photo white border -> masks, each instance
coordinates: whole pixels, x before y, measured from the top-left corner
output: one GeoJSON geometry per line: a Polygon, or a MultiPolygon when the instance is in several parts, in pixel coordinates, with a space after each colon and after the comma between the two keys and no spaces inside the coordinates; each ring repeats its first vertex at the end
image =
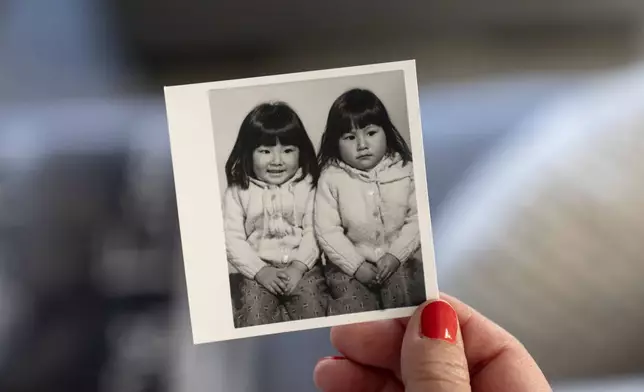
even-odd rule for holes
{"type": "Polygon", "coordinates": [[[424,153],[415,60],[395,62],[225,81],[166,87],[164,88],[182,246],[193,339],[196,344],[333,326],[345,324],[410,316],[416,307],[411,307],[364,312],[240,328],[234,326],[224,234],[220,192],[215,153],[215,145],[208,91],[218,89],[226,89],[370,74],[403,70],[413,159],[426,296],[430,299],[436,299],[439,295],[437,283],[424,153]]]}

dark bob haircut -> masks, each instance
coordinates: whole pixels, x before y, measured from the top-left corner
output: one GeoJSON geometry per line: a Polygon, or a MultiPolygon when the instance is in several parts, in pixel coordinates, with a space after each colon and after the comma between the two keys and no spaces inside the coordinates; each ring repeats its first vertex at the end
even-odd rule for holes
{"type": "Polygon", "coordinates": [[[299,150],[299,165],[302,170],[302,175],[297,181],[304,179],[307,175],[311,175],[313,179],[312,184],[316,185],[320,172],[316,159],[315,151],[312,143],[304,128],[302,121],[292,108],[283,102],[261,103],[247,114],[242,123],[234,146],[226,163],[225,169],[227,180],[229,186],[236,185],[246,190],[249,185],[249,176],[254,178],[253,165],[253,151],[260,146],[274,146],[278,144],[296,146],[299,150]]]}
{"type": "Polygon", "coordinates": [[[387,154],[400,153],[404,165],[412,161],[412,154],[409,147],[391,121],[387,111],[380,99],[370,90],[355,88],[344,93],[334,101],[330,109],[318,156],[319,168],[324,169],[327,165],[340,159],[339,142],[340,138],[354,129],[361,129],[370,125],[380,126],[385,132],[387,145],[387,154]]]}

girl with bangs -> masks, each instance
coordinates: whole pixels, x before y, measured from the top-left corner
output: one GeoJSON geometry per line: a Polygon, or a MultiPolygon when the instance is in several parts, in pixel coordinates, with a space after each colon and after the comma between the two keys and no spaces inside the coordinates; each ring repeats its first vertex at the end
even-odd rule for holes
{"type": "Polygon", "coordinates": [[[419,305],[425,298],[418,222],[411,150],[391,121],[385,107],[379,98],[369,90],[352,89],[336,99],[329,112],[318,158],[322,172],[317,188],[314,213],[316,236],[328,263],[326,272],[328,285],[333,298],[328,309],[328,315],[419,305]]]}
{"type": "Polygon", "coordinates": [[[312,219],[315,187],[319,173],[313,145],[299,117],[291,107],[281,101],[257,105],[243,120],[238,136],[225,168],[228,184],[223,205],[228,262],[244,276],[239,284],[240,304],[235,316],[235,326],[241,327],[323,316],[326,310],[326,283],[319,261],[319,250],[314,236],[312,219]]]}

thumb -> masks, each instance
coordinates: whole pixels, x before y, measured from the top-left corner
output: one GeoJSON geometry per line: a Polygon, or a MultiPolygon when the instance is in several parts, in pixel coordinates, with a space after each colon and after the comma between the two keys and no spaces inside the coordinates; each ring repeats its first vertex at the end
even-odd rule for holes
{"type": "Polygon", "coordinates": [[[438,392],[467,392],[471,391],[468,366],[463,347],[463,341],[456,312],[448,302],[438,300],[425,303],[420,307],[410,319],[403,339],[401,355],[401,376],[406,391],[413,392],[429,391],[438,392]]]}

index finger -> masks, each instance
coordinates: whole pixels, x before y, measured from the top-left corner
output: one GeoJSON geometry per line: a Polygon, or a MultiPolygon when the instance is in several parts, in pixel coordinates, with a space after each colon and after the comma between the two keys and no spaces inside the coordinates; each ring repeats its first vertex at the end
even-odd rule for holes
{"type": "Polygon", "coordinates": [[[283,280],[278,277],[278,278],[273,281],[273,283],[279,287],[282,291],[281,295],[286,290],[288,286],[287,285],[283,280]]]}
{"type": "Polygon", "coordinates": [[[290,280],[290,279],[289,275],[282,271],[278,271],[280,272],[277,272],[277,276],[281,279],[290,280]]]}
{"type": "Polygon", "coordinates": [[[272,285],[272,283],[268,283],[266,286],[262,285],[267,291],[274,295],[276,295],[275,289],[272,285]]]}
{"type": "Polygon", "coordinates": [[[402,342],[406,326],[397,319],[376,321],[367,323],[360,323],[331,327],[331,343],[342,354],[353,361],[365,365],[390,370],[399,377],[400,373],[400,358],[402,342]]]}
{"type": "Polygon", "coordinates": [[[511,390],[552,391],[546,379],[534,360],[525,348],[516,338],[496,324],[462,302],[448,295],[441,294],[441,298],[450,303],[456,311],[458,317],[464,344],[464,349],[468,364],[473,389],[488,390],[511,390]]]}
{"type": "MultiPolygon", "coordinates": [[[[450,303],[457,313],[465,346],[465,352],[472,377],[472,382],[490,383],[503,382],[504,377],[497,377],[500,371],[495,368],[507,361],[514,362],[507,365],[507,369],[501,373],[515,372],[514,377],[530,374],[535,380],[535,385],[541,382],[539,377],[545,379],[538,367],[525,348],[510,334],[465,304],[453,297],[441,293],[441,298],[450,303]],[[491,372],[496,376],[488,376],[491,372]],[[522,366],[521,370],[516,368],[522,366]],[[526,368],[531,368],[526,372],[526,368]]],[[[404,333],[409,319],[386,320],[333,327],[331,331],[331,343],[348,358],[364,365],[388,369],[400,375],[400,350],[404,333]]],[[[486,390],[504,390],[500,387],[486,390]]],[[[543,390],[549,390],[546,383],[543,390]]]]}

